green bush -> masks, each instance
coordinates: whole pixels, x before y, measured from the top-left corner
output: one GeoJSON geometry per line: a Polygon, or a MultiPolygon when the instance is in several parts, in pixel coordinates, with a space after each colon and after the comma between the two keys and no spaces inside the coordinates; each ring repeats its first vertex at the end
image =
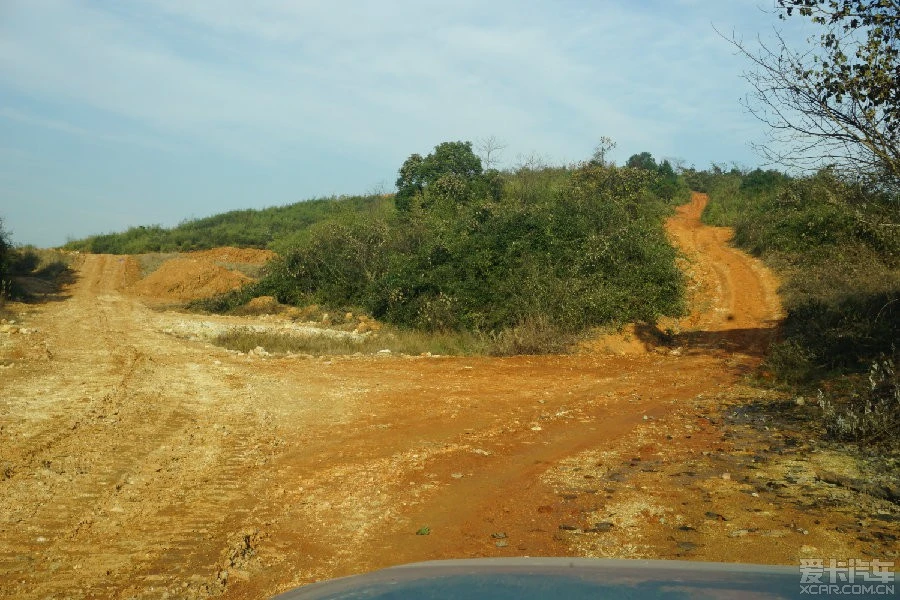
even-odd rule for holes
{"type": "Polygon", "coordinates": [[[900,237],[891,219],[896,217],[896,201],[879,190],[866,189],[839,179],[827,170],[810,177],[792,179],[775,172],[758,170],[747,173],[719,173],[709,177],[710,202],[703,218],[708,222],[735,227],[735,244],[763,258],[779,272],[784,282],[781,291],[787,313],[783,329],[783,341],[774,347],[767,363],[779,379],[788,382],[812,385],[829,374],[862,371],[878,357],[892,352],[892,345],[900,336],[900,237]]]}
{"type": "Polygon", "coordinates": [[[471,142],[445,142],[437,145],[432,153],[424,157],[418,154],[411,155],[400,168],[396,184],[398,189],[395,199],[398,210],[406,212],[411,210],[415,204],[426,208],[437,202],[462,203],[481,198],[499,199],[502,189],[502,179],[495,169],[484,173],[480,158],[474,154],[471,142]]]}
{"type": "Polygon", "coordinates": [[[350,213],[308,228],[293,247],[269,265],[266,276],[248,288],[199,304],[203,309],[230,310],[256,295],[271,295],[286,304],[321,304],[337,310],[360,306],[381,321],[400,327],[432,331],[466,331],[489,336],[498,353],[555,351],[575,333],[596,325],[642,320],[655,321],[659,316],[680,314],[683,309],[683,281],[674,261],[676,254],[664,234],[663,222],[671,208],[651,190],[659,175],[638,169],[585,165],[573,168],[525,169],[503,175],[499,195],[491,183],[486,190],[471,183],[485,183],[484,174],[475,173],[461,186],[437,179],[398,205],[398,210],[375,219],[350,213]],[[464,202],[452,189],[466,189],[464,202]]]}

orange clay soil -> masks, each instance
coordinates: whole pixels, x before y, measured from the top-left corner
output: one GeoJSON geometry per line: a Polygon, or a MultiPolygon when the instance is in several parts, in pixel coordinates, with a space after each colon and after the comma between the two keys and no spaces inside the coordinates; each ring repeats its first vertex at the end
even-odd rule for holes
{"type": "MultiPolygon", "coordinates": [[[[443,558],[530,555],[631,557],[797,564],[798,557],[891,557],[896,543],[898,506],[824,482],[820,474],[854,469],[841,455],[821,448],[805,451],[799,435],[774,427],[756,407],[778,398],[742,383],[772,340],[780,314],[775,279],[759,262],[728,246],[729,230],[700,225],[705,196],[697,195],[667,223],[691,282],[692,316],[663,325],[677,332],[674,345],[643,352],[502,358],[373,356],[330,358],[248,356],[172,335],[167,323],[205,318],[150,310],[140,298],[125,293],[127,262],[108,255],[84,255],[67,300],[23,307],[17,323],[0,334],[0,598],[264,598],[301,584],[407,562],[443,558]]],[[[636,327],[631,335],[649,341],[653,336],[636,327]]]]}

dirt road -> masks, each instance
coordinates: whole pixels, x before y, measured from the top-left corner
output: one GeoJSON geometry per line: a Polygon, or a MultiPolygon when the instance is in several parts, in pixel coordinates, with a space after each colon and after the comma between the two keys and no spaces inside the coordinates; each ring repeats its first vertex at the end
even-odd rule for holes
{"type": "MultiPolygon", "coordinates": [[[[697,312],[673,326],[681,346],[618,356],[595,354],[497,359],[376,356],[326,359],[247,356],[165,333],[173,315],[152,310],[124,292],[127,264],[117,256],[85,255],[69,298],[30,308],[0,342],[0,598],[262,598],[307,582],[418,560],[474,556],[559,555],[679,558],[794,564],[799,556],[889,556],[888,538],[860,538],[859,505],[844,511],[846,491],[816,482],[815,470],[836,458],[822,451],[813,458],[793,458],[789,436],[721,417],[723,407],[742,407],[759,393],[737,384],[771,340],[780,311],[774,278],[758,262],[727,246],[728,232],[698,223],[705,198],[697,196],[668,223],[672,237],[684,249],[697,312]],[[806,486],[808,495],[789,493],[788,482],[806,486]],[[809,506],[810,495],[835,500],[809,506]]],[[[889,532],[897,521],[873,519],[863,529],[889,532]]],[[[867,512],[896,517],[896,506],[875,503],[867,512]]]]}

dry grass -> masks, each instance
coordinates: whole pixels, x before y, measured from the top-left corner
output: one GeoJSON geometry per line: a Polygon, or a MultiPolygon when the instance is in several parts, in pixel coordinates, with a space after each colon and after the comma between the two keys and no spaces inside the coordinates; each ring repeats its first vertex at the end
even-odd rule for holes
{"type": "Polygon", "coordinates": [[[426,354],[439,355],[471,355],[488,353],[491,344],[484,336],[462,333],[428,333],[400,330],[391,330],[361,335],[334,335],[324,331],[322,335],[304,336],[265,332],[259,332],[243,328],[239,328],[220,335],[213,339],[213,343],[236,351],[247,352],[260,347],[273,354],[351,355],[358,354],[374,354],[386,349],[395,354],[418,355],[426,354]]]}
{"type": "Polygon", "coordinates": [[[144,254],[134,255],[140,267],[140,277],[144,278],[156,271],[164,263],[169,260],[182,256],[180,253],[148,253],[144,254]]]}
{"type": "Polygon", "coordinates": [[[253,279],[258,279],[263,275],[266,264],[259,264],[236,262],[231,262],[215,261],[214,264],[232,271],[237,271],[253,279]]]}

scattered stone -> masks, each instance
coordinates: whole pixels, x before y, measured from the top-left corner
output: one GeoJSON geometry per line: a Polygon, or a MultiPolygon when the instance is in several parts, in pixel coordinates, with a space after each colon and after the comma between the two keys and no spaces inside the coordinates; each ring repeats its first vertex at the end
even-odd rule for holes
{"type": "Polygon", "coordinates": [[[377,352],[377,354],[382,355],[388,355],[392,354],[392,351],[389,349],[382,349],[377,352]]]}
{"type": "Polygon", "coordinates": [[[614,528],[614,524],[610,522],[598,522],[594,524],[594,527],[589,531],[597,533],[604,533],[609,531],[614,528]]]}
{"type": "Polygon", "coordinates": [[[509,536],[504,532],[498,532],[490,534],[492,535],[490,536],[495,539],[505,539],[509,536]]]}
{"type": "Polygon", "coordinates": [[[559,529],[565,531],[577,531],[578,527],[568,524],[561,524],[560,526],[559,524],[559,529]]]}
{"type": "Polygon", "coordinates": [[[705,516],[710,519],[716,520],[727,521],[728,519],[722,515],[718,513],[711,511],[707,511],[706,513],[705,511],[705,516]]]}
{"type": "Polygon", "coordinates": [[[749,530],[745,529],[739,529],[733,531],[729,533],[729,537],[734,538],[741,537],[745,536],[749,534],[749,530]]]}
{"type": "Polygon", "coordinates": [[[431,531],[429,526],[424,526],[422,527],[416,531],[416,535],[419,536],[425,536],[430,535],[431,531]]]}
{"type": "Polygon", "coordinates": [[[697,544],[687,541],[682,541],[677,544],[678,548],[683,551],[691,551],[697,549],[697,544]]]}
{"type": "Polygon", "coordinates": [[[451,476],[451,478],[456,479],[460,479],[464,477],[463,473],[452,473],[451,476]]]}
{"type": "Polygon", "coordinates": [[[508,546],[508,541],[506,540],[500,540],[494,543],[497,548],[503,548],[508,546]]]}

